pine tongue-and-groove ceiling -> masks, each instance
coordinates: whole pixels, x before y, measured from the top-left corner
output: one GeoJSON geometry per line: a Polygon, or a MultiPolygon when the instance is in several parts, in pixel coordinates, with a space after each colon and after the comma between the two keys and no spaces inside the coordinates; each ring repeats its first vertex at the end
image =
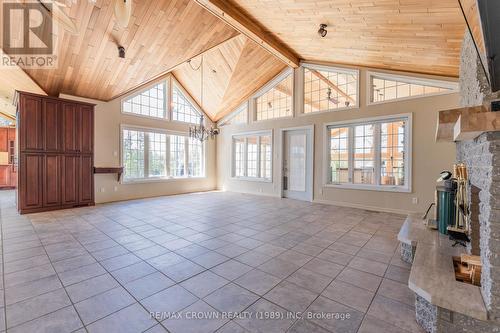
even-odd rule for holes
{"type": "Polygon", "coordinates": [[[202,108],[211,119],[217,121],[236,108],[254,92],[284,69],[286,65],[268,52],[243,35],[239,35],[206,52],[201,56],[193,58],[190,64],[186,63],[172,71],[175,77],[202,108]],[[201,98],[201,72],[203,68],[203,102],[201,98]],[[199,65],[203,56],[203,66],[199,65]]]}
{"type": "Polygon", "coordinates": [[[167,0],[142,0],[133,2],[131,19],[127,28],[119,28],[114,19],[114,0],[97,0],[96,4],[86,0],[78,1],[62,1],[68,6],[64,10],[75,22],[80,33],[72,35],[59,26],[58,65],[56,69],[46,69],[26,70],[32,79],[50,95],[67,94],[107,101],[125,93],[171,70],[188,59],[204,52],[237,35],[236,31],[198,5],[194,1],[186,0],[171,1],[167,0]],[[118,58],[118,44],[126,48],[126,59],[118,58]]]}

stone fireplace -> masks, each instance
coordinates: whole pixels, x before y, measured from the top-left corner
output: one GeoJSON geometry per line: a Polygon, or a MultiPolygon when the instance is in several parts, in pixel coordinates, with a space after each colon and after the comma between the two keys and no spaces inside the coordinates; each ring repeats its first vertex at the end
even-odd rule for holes
{"type": "MultiPolygon", "coordinates": [[[[480,255],[482,264],[481,292],[488,311],[490,320],[498,324],[497,328],[500,332],[500,179],[500,132],[485,132],[474,140],[457,142],[457,162],[464,162],[468,169],[470,182],[472,234],[469,250],[472,254],[480,255]]],[[[488,86],[487,81],[476,52],[471,36],[467,32],[465,36],[462,48],[460,70],[460,103],[462,107],[480,105],[500,97],[498,93],[492,94],[488,86]]]]}

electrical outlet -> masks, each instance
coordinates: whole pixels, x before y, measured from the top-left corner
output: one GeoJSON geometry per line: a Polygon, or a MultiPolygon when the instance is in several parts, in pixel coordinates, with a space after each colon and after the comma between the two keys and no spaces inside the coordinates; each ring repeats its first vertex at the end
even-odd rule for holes
{"type": "Polygon", "coordinates": [[[114,157],[117,157],[118,156],[118,152],[116,151],[114,151],[113,154],[114,157]]]}
{"type": "Polygon", "coordinates": [[[116,186],[114,186],[114,191],[117,192],[118,191],[118,187],[116,186]]]}
{"type": "Polygon", "coordinates": [[[257,190],[261,193],[264,191],[262,190],[264,189],[260,188],[257,190]]]}
{"type": "Polygon", "coordinates": [[[105,188],[103,187],[101,187],[100,190],[100,192],[103,192],[101,193],[105,192],[105,188]]]}
{"type": "Polygon", "coordinates": [[[418,198],[417,197],[413,197],[412,199],[412,203],[414,204],[418,204],[418,198]]]}

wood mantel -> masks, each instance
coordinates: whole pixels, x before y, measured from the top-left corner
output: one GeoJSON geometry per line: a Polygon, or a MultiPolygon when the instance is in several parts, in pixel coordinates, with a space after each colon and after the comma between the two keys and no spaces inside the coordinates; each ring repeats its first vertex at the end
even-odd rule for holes
{"type": "Polygon", "coordinates": [[[119,182],[121,178],[121,176],[123,172],[123,167],[94,167],[94,174],[117,174],[117,181],[119,182]]]}
{"type": "Polygon", "coordinates": [[[480,105],[481,106],[467,107],[439,111],[438,116],[438,121],[436,133],[436,142],[444,142],[470,140],[475,138],[484,132],[496,131],[500,131],[500,112],[491,112],[488,106],[480,105]]]}

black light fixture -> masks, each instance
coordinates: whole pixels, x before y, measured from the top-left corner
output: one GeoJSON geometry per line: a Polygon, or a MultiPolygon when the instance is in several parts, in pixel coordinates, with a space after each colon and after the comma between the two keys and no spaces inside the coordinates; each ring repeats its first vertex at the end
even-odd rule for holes
{"type": "Polygon", "coordinates": [[[122,46],[118,46],[118,53],[120,58],[125,58],[125,48],[122,46]]]}
{"type": "Polygon", "coordinates": [[[323,38],[324,36],[325,38],[328,32],[326,29],[327,28],[327,24],[320,24],[320,27],[318,31],[318,35],[323,38]]]}

